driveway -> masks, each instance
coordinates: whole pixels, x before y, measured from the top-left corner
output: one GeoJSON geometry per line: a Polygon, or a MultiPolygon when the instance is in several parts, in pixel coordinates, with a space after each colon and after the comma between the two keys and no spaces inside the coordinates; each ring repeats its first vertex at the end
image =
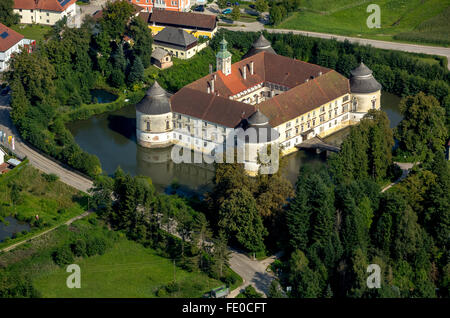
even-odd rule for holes
{"type": "Polygon", "coordinates": [[[244,283],[239,287],[229,293],[228,298],[234,298],[244,289],[249,285],[253,286],[257,292],[262,293],[263,297],[267,297],[267,295],[271,282],[276,278],[274,274],[266,270],[268,267],[279,255],[275,255],[261,261],[250,259],[246,254],[231,248],[231,257],[229,263],[232,270],[242,277],[244,283]]]}

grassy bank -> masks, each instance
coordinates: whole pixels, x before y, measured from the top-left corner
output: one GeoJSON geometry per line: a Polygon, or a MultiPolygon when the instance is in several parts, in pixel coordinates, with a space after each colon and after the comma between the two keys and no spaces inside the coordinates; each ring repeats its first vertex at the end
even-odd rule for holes
{"type": "Polygon", "coordinates": [[[43,297],[125,297],[200,297],[209,290],[222,284],[221,282],[210,278],[205,274],[185,271],[173,265],[172,261],[157,255],[153,250],[145,248],[141,245],[132,241],[122,238],[109,250],[105,254],[82,259],[75,262],[80,266],[82,275],[82,289],[70,289],[66,287],[67,274],[64,268],[57,268],[41,276],[34,281],[36,287],[43,297]],[[177,284],[166,289],[175,278],[177,284]]]}
{"type": "Polygon", "coordinates": [[[41,232],[65,222],[71,218],[83,213],[87,206],[87,200],[86,196],[77,190],[55,179],[54,176],[45,175],[25,162],[25,163],[6,174],[0,176],[0,217],[13,216],[20,221],[31,224],[31,229],[27,234],[17,233],[14,238],[0,242],[0,248],[4,248],[13,244],[27,239],[41,232]],[[34,217],[39,215],[39,221],[34,217]]]}
{"type": "Polygon", "coordinates": [[[450,0],[380,0],[375,2],[352,0],[342,0],[340,1],[304,1],[301,11],[294,13],[275,27],[279,28],[320,32],[384,40],[397,40],[411,42],[424,42],[429,44],[446,45],[450,44],[449,10],[450,0]],[[381,28],[368,29],[366,21],[371,13],[366,12],[367,6],[372,3],[379,4],[381,11],[381,28]]]}

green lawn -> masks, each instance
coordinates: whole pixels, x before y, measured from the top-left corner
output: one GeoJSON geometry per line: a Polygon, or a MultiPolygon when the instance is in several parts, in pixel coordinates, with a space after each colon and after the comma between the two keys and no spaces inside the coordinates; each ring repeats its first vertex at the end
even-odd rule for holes
{"type": "MultiPolygon", "coordinates": [[[[104,255],[81,259],[74,261],[81,267],[81,289],[70,289],[66,287],[66,280],[68,276],[64,268],[57,268],[36,278],[33,283],[43,297],[104,297],[108,298],[115,297],[157,297],[157,290],[173,281],[174,277],[174,268],[171,260],[158,256],[154,251],[132,241],[122,238],[116,243],[114,247],[108,250],[104,255]]],[[[176,267],[175,272],[176,281],[181,285],[179,291],[163,295],[167,297],[200,297],[206,292],[223,284],[219,281],[210,278],[202,273],[188,272],[176,267]]]]}
{"type": "Polygon", "coordinates": [[[337,1],[311,0],[302,3],[302,10],[291,15],[276,27],[279,28],[304,30],[352,36],[358,36],[383,40],[394,40],[394,39],[413,42],[428,42],[440,44],[450,44],[450,10],[446,10],[450,5],[450,0],[379,0],[375,1],[343,0],[337,1]],[[370,14],[365,11],[370,3],[378,4],[381,9],[381,28],[369,29],[365,23],[370,14]]]}
{"type": "Polygon", "coordinates": [[[42,25],[31,25],[19,24],[21,25],[16,25],[11,27],[12,29],[25,36],[25,38],[35,40],[37,41],[44,40],[44,36],[51,28],[50,26],[42,25]]]}

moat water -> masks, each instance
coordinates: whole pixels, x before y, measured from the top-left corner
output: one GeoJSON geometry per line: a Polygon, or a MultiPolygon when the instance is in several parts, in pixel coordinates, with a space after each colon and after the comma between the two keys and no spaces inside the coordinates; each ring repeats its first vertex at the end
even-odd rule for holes
{"type": "Polygon", "coordinates": [[[14,233],[16,233],[24,231],[29,231],[30,227],[31,226],[27,223],[18,221],[18,220],[13,217],[9,216],[8,216],[4,218],[4,222],[0,222],[0,242],[4,241],[7,237],[8,238],[12,237],[14,233]]]}
{"type": "MultiPolygon", "coordinates": [[[[187,193],[191,192],[200,194],[211,188],[214,171],[213,164],[176,164],[170,160],[171,148],[157,149],[147,149],[136,144],[135,107],[131,105],[120,110],[95,116],[88,119],[69,123],[68,128],[72,133],[77,143],[86,151],[99,157],[104,171],[111,175],[119,166],[125,171],[133,175],[143,175],[151,177],[153,183],[159,191],[165,191],[173,184],[177,184],[181,190],[187,193]]],[[[325,156],[306,151],[298,151],[286,157],[287,163],[284,172],[287,178],[294,183],[297,178],[300,166],[306,163],[325,164],[325,156]]],[[[381,101],[382,108],[387,114],[391,122],[391,127],[395,127],[402,118],[399,109],[400,97],[387,93],[383,93],[381,101]]],[[[324,140],[338,146],[348,133],[350,129],[344,129],[326,138],[324,140]]]]}

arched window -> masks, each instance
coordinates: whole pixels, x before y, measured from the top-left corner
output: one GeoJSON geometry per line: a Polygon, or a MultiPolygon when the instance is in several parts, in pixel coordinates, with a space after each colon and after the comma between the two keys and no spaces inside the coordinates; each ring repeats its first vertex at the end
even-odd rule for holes
{"type": "Polygon", "coordinates": [[[372,102],[372,108],[375,109],[376,107],[376,99],[373,99],[372,102]]]}
{"type": "Polygon", "coordinates": [[[170,129],[170,125],[168,119],[166,122],[166,128],[167,130],[170,129]]]}
{"type": "Polygon", "coordinates": [[[149,131],[150,131],[150,126],[151,128],[150,123],[148,120],[146,123],[146,130],[149,131]]]}

